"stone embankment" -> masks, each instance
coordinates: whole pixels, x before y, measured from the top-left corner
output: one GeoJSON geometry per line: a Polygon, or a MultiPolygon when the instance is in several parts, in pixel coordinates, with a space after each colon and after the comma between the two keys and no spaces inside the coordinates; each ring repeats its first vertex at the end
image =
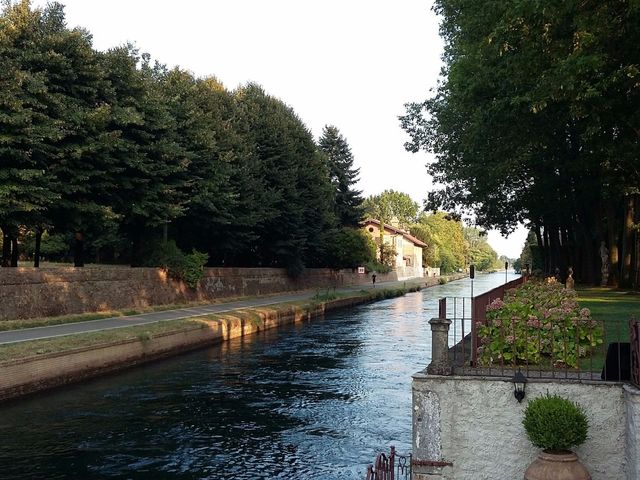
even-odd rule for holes
{"type": "MultiPolygon", "coordinates": [[[[232,312],[217,315],[213,318],[200,318],[196,323],[173,331],[152,335],[137,336],[129,339],[89,346],[82,346],[68,350],[32,356],[15,360],[0,362],[0,400],[5,400],[83,380],[195,349],[210,346],[228,340],[294,323],[306,322],[329,311],[401,295],[410,290],[418,290],[424,282],[407,289],[388,290],[380,289],[362,292],[351,297],[325,301],[310,300],[300,305],[276,305],[232,312]]],[[[80,333],[77,343],[82,344],[80,333]]]]}

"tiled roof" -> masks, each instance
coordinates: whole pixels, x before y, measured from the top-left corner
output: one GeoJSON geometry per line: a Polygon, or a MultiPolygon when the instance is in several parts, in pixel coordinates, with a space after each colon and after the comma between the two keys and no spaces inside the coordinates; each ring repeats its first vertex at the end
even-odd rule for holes
{"type": "MultiPolygon", "coordinates": [[[[385,223],[384,226],[385,230],[401,235],[405,238],[410,241],[415,245],[421,247],[426,247],[428,245],[413,236],[408,232],[385,223]]],[[[380,221],[370,218],[368,218],[360,223],[364,226],[369,224],[373,224],[379,227],[380,225],[380,221]]]]}

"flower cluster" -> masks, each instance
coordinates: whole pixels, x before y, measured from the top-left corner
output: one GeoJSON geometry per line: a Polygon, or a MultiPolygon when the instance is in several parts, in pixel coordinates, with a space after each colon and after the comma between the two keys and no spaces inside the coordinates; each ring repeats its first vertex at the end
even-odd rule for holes
{"type": "Polygon", "coordinates": [[[562,367],[577,368],[580,363],[580,358],[589,355],[595,347],[603,343],[603,326],[592,318],[589,309],[579,307],[575,291],[566,289],[558,282],[548,280],[544,282],[529,282],[516,289],[506,292],[504,300],[496,299],[489,304],[486,310],[487,323],[477,324],[479,339],[478,358],[481,364],[486,366],[494,364],[551,364],[562,367]]]}

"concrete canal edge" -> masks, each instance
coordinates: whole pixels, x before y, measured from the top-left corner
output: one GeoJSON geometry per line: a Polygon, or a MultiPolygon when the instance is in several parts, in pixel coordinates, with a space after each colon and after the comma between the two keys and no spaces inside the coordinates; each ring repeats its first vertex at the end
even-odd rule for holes
{"type": "Polygon", "coordinates": [[[304,322],[331,311],[374,302],[437,284],[436,279],[426,279],[412,288],[370,291],[369,294],[320,302],[312,300],[300,306],[284,305],[275,305],[219,314],[217,319],[201,319],[198,325],[158,334],[148,338],[135,338],[67,350],[0,362],[0,402],[119,371],[156,360],[170,357],[185,352],[218,344],[225,341],[286,325],[304,322]]]}

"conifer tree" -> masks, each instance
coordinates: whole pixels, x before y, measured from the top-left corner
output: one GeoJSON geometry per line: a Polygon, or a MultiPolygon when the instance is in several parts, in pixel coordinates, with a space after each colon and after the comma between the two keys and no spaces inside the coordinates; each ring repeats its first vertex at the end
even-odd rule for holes
{"type": "Polygon", "coordinates": [[[362,192],[353,188],[358,179],[359,169],[355,169],[353,165],[354,161],[350,148],[346,140],[335,126],[328,125],[324,127],[322,135],[319,140],[319,148],[326,156],[331,181],[334,191],[334,210],[339,223],[344,226],[357,226],[363,215],[362,202],[363,204],[362,192]]]}

